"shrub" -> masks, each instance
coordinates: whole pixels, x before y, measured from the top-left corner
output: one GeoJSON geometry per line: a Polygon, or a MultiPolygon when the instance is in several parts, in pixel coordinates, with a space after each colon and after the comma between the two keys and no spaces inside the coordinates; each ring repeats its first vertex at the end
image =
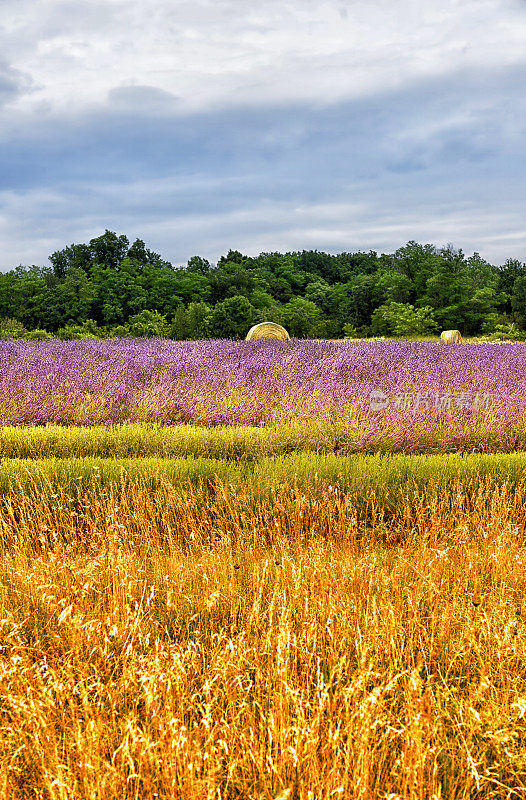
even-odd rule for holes
{"type": "Polygon", "coordinates": [[[508,325],[498,324],[490,337],[499,340],[505,340],[518,341],[526,338],[526,332],[512,325],[508,325]]]}
{"type": "Polygon", "coordinates": [[[283,307],[284,323],[291,336],[299,338],[305,338],[315,336],[319,334],[319,328],[321,321],[321,312],[317,305],[313,302],[300,297],[294,297],[283,307]]]}
{"type": "Polygon", "coordinates": [[[344,337],[346,339],[366,338],[369,336],[370,330],[368,326],[360,326],[356,327],[355,325],[349,323],[345,323],[343,327],[344,337]]]}
{"type": "Polygon", "coordinates": [[[374,311],[371,321],[371,330],[374,335],[400,336],[423,335],[436,332],[437,324],[431,307],[415,308],[412,304],[392,302],[381,306],[374,311]]]}
{"type": "Polygon", "coordinates": [[[129,330],[129,335],[136,337],[159,337],[166,336],[168,332],[166,317],[157,311],[144,310],[139,313],[130,317],[126,326],[129,330]]]}
{"type": "Polygon", "coordinates": [[[15,319],[7,317],[5,317],[0,320],[0,339],[10,339],[23,338],[27,334],[27,330],[22,323],[15,319]]]}
{"type": "Polygon", "coordinates": [[[69,322],[63,327],[58,330],[56,334],[57,338],[65,340],[96,339],[101,339],[107,336],[106,330],[104,328],[100,328],[94,320],[86,320],[84,323],[80,324],[69,322]]]}
{"type": "Polygon", "coordinates": [[[35,329],[25,333],[23,338],[27,340],[49,340],[54,339],[54,335],[43,329],[35,329]]]}
{"type": "Polygon", "coordinates": [[[239,295],[235,295],[217,304],[214,308],[211,324],[212,335],[221,338],[244,338],[252,325],[254,320],[255,309],[245,296],[239,295]]]}
{"type": "Polygon", "coordinates": [[[509,340],[514,341],[526,339],[526,332],[520,329],[515,322],[511,322],[503,315],[493,313],[487,315],[481,327],[482,332],[486,338],[496,340],[509,340]]]}

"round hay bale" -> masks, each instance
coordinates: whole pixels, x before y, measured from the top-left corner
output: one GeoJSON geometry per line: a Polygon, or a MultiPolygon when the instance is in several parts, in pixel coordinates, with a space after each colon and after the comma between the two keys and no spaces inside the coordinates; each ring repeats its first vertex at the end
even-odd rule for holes
{"type": "Polygon", "coordinates": [[[440,339],[446,343],[462,343],[462,338],[459,330],[448,330],[446,331],[442,331],[440,339]]]}
{"type": "Polygon", "coordinates": [[[263,322],[252,326],[245,338],[246,341],[255,339],[268,338],[284,340],[291,339],[285,328],[278,324],[271,322],[263,322]]]}

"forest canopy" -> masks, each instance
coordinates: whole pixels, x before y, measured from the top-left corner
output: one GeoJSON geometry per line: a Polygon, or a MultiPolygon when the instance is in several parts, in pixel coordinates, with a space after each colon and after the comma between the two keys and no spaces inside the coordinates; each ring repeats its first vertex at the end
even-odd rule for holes
{"type": "Polygon", "coordinates": [[[411,241],[390,254],[378,254],[374,251],[332,254],[316,250],[262,253],[254,258],[232,249],[214,264],[196,254],[183,266],[174,266],[137,239],[131,245],[127,237],[108,231],[84,244],[73,244],[52,254],[46,266],[18,267],[0,275],[0,338],[73,338],[119,336],[168,336],[176,339],[243,338],[254,323],[269,320],[284,325],[293,337],[337,338],[345,337],[432,335],[456,327],[465,335],[485,335],[508,338],[526,335],[526,264],[511,258],[498,267],[487,262],[476,252],[468,257],[451,245],[441,248],[411,241]]]}

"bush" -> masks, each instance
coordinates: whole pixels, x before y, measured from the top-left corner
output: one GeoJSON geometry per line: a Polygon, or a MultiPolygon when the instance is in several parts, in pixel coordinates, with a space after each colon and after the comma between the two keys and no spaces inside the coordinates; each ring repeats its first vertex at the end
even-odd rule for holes
{"type": "Polygon", "coordinates": [[[526,332],[520,329],[515,322],[510,322],[505,315],[500,315],[496,313],[492,313],[487,315],[481,327],[482,332],[486,338],[497,340],[509,340],[516,341],[526,338],[526,332]]]}
{"type": "Polygon", "coordinates": [[[105,328],[100,328],[94,320],[88,320],[81,324],[76,324],[69,321],[64,327],[59,329],[56,333],[57,338],[65,340],[98,339],[106,338],[107,334],[105,328]]]}
{"type": "Polygon", "coordinates": [[[0,339],[9,339],[24,338],[27,333],[27,330],[22,323],[15,319],[7,317],[0,320],[0,339]]]}
{"type": "Polygon", "coordinates": [[[374,311],[371,321],[371,331],[373,335],[400,336],[425,335],[435,332],[438,327],[431,307],[416,308],[411,304],[392,302],[381,306],[374,311]]]}
{"type": "Polygon", "coordinates": [[[510,325],[498,324],[490,337],[497,340],[507,340],[516,341],[526,339],[526,332],[519,329],[513,323],[510,325]]]}
{"type": "Polygon", "coordinates": [[[136,337],[162,337],[167,335],[168,331],[166,317],[157,311],[145,310],[130,317],[126,326],[129,330],[129,335],[136,337]]]}
{"type": "Polygon", "coordinates": [[[122,338],[129,337],[132,335],[128,326],[126,325],[119,325],[110,329],[109,338],[122,338]]]}
{"type": "Polygon", "coordinates": [[[211,322],[211,330],[214,337],[222,338],[243,339],[248,332],[254,321],[255,309],[245,296],[239,295],[235,295],[215,305],[211,322]]]}
{"type": "Polygon", "coordinates": [[[163,337],[168,335],[168,325],[165,316],[156,311],[144,310],[130,317],[127,324],[114,326],[106,336],[110,338],[139,337],[163,337]]]}
{"type": "Polygon", "coordinates": [[[36,329],[26,332],[23,338],[26,340],[51,340],[55,338],[52,334],[47,331],[43,329],[36,329]]]}
{"type": "Polygon", "coordinates": [[[350,323],[346,323],[343,327],[344,337],[346,339],[366,338],[370,335],[370,330],[368,326],[359,326],[357,327],[350,323]]]}

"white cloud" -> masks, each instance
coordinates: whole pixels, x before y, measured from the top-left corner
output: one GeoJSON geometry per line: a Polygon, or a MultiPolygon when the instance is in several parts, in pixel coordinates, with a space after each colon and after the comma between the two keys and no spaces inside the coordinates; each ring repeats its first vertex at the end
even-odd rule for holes
{"type": "Polygon", "coordinates": [[[489,68],[524,63],[526,56],[526,22],[521,4],[505,0],[385,0],[262,0],[255,5],[244,0],[150,0],[110,0],[85,3],[50,0],[3,0],[1,48],[12,67],[29,74],[39,88],[16,101],[21,111],[36,112],[44,110],[70,113],[106,103],[111,91],[122,86],[149,86],[177,96],[188,110],[209,109],[228,105],[295,102],[328,103],[362,96],[463,69],[489,68]]]}

